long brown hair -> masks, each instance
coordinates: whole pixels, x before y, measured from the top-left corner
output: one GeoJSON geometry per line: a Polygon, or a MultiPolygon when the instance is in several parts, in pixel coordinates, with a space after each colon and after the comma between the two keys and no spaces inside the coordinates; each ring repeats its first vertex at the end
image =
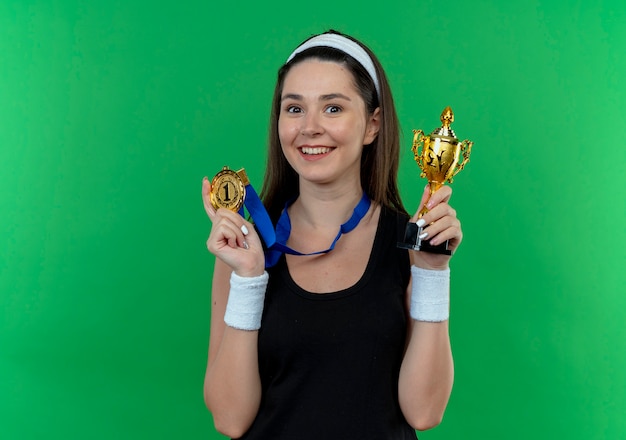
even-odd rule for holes
{"type": "Polygon", "coordinates": [[[274,93],[270,119],[269,144],[266,171],[261,192],[261,197],[273,222],[276,222],[286,202],[299,194],[298,176],[286,159],[282,151],[278,134],[278,123],[284,79],[292,67],[303,60],[312,58],[344,64],[353,75],[356,87],[364,101],[370,116],[379,106],[381,122],[378,134],[372,143],[364,148],[361,160],[361,183],[363,189],[373,202],[406,214],[397,186],[397,174],[399,163],[399,124],[391,91],[387,78],[380,62],[370,49],[354,38],[335,31],[328,31],[343,36],[352,40],[361,46],[369,55],[375,67],[379,82],[380,98],[373,80],[362,65],[349,55],[340,50],[328,47],[315,47],[302,51],[280,68],[274,93]]]}

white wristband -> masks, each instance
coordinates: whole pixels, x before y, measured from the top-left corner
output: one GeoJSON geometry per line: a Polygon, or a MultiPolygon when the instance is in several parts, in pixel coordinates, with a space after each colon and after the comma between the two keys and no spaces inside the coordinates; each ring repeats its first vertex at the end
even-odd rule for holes
{"type": "Polygon", "coordinates": [[[230,279],[230,290],[224,318],[224,322],[229,326],[236,329],[253,331],[261,328],[261,320],[264,304],[265,293],[269,278],[269,274],[265,271],[262,275],[255,277],[243,277],[239,276],[233,272],[230,279]]]}
{"type": "Polygon", "coordinates": [[[411,267],[412,279],[412,288],[410,306],[410,314],[411,318],[418,321],[435,322],[441,322],[449,319],[450,288],[450,269],[440,270],[428,270],[413,266],[411,267]]]}

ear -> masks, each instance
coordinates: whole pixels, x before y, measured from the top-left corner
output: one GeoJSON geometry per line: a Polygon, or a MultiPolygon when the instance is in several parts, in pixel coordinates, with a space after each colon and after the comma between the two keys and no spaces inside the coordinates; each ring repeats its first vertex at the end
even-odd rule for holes
{"type": "Polygon", "coordinates": [[[368,121],[366,127],[364,141],[363,140],[364,145],[368,145],[372,143],[375,139],[380,129],[380,107],[377,107],[373,113],[368,117],[368,121]]]}

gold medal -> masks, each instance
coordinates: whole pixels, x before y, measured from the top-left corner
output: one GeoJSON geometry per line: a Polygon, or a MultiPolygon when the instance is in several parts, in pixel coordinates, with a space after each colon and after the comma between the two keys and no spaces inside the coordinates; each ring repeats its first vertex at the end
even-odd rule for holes
{"type": "Polygon", "coordinates": [[[232,170],[227,166],[224,166],[222,170],[215,175],[212,180],[210,197],[212,205],[215,209],[224,208],[237,212],[241,209],[244,203],[246,193],[245,186],[249,184],[249,180],[243,168],[236,172],[232,170]]]}

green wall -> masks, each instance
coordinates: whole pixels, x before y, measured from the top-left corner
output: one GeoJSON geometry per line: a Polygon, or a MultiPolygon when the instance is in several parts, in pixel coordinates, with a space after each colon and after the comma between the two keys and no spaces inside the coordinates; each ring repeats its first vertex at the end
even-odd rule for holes
{"type": "Polygon", "coordinates": [[[452,340],[456,363],[456,383],[443,424],[420,439],[626,438],[626,401],[625,150],[626,4],[622,0],[426,1],[389,0],[381,4],[358,1],[275,2],[3,0],[0,11],[0,437],[10,439],[59,439],[218,438],[201,396],[208,338],[212,258],[204,246],[210,227],[200,202],[200,180],[225,165],[246,167],[253,182],[261,185],[269,105],[276,71],[295,44],[311,34],[333,27],[361,38],[375,50],[388,70],[403,127],[405,150],[400,174],[405,203],[414,207],[424,184],[410,153],[411,128],[434,129],[444,106],[454,107],[456,133],[475,142],[470,164],[455,180],[453,201],[464,224],[465,241],[453,261],[452,340]]]}

